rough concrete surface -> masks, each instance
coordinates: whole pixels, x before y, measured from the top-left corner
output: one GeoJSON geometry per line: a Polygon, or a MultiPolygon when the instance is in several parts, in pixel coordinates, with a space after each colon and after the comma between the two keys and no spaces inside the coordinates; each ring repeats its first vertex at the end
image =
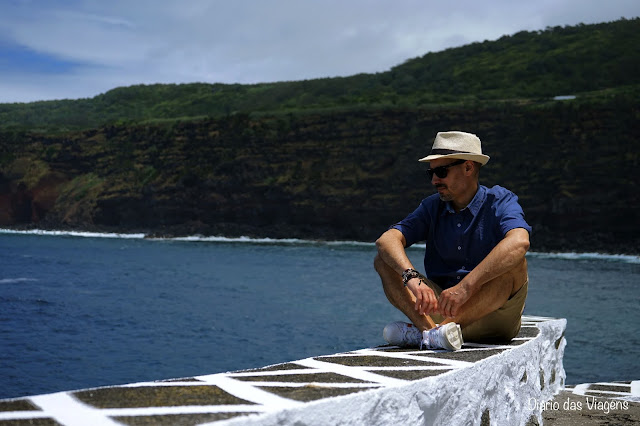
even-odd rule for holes
{"type": "Polygon", "coordinates": [[[605,410],[604,403],[587,405],[585,398],[611,401],[615,398],[638,398],[638,382],[580,385],[549,398],[564,388],[565,373],[561,363],[566,340],[563,333],[566,321],[540,317],[524,317],[521,333],[508,345],[465,344],[458,352],[434,351],[386,346],[293,361],[287,363],[248,370],[66,392],[0,401],[0,425],[124,425],[269,424],[461,424],[549,424],[554,425],[601,424],[631,424],[639,421],[639,402],[626,401],[627,407],[605,410]],[[582,401],[582,410],[562,409],[567,400],[568,407],[582,401]],[[529,406],[528,401],[545,406],[529,406]]]}
{"type": "Polygon", "coordinates": [[[583,384],[563,390],[550,401],[545,404],[543,413],[544,425],[556,426],[609,425],[640,425],[640,395],[637,391],[640,386],[640,381],[625,382],[583,384]]]}

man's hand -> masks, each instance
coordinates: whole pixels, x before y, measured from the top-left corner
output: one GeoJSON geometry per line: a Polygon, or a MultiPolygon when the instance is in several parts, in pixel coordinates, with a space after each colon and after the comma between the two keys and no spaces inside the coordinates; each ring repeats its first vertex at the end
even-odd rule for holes
{"type": "Polygon", "coordinates": [[[437,305],[437,310],[444,318],[455,318],[461,308],[472,295],[470,289],[467,284],[463,281],[455,286],[445,290],[440,295],[437,305]]]}
{"type": "Polygon", "coordinates": [[[438,307],[438,302],[432,289],[421,281],[419,278],[413,278],[407,282],[407,287],[414,295],[416,299],[415,310],[419,312],[420,315],[428,315],[433,312],[435,312],[438,307]]]}
{"type": "Polygon", "coordinates": [[[455,317],[459,312],[462,306],[476,293],[481,289],[484,284],[507,272],[525,261],[525,255],[529,247],[529,235],[527,230],[522,228],[516,228],[507,232],[505,236],[482,261],[459,283],[455,286],[442,292],[438,300],[437,312],[447,318],[455,317]]]}

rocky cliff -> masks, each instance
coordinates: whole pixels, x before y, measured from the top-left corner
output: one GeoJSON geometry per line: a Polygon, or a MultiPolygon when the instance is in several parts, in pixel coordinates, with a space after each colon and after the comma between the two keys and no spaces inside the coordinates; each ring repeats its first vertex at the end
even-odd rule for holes
{"type": "Polygon", "coordinates": [[[500,103],[427,109],[367,109],[337,112],[253,117],[241,114],[221,118],[159,124],[111,126],[59,135],[3,134],[0,140],[0,227],[70,228],[115,231],[142,231],[150,234],[181,235],[189,234],[342,239],[370,241],[417,206],[421,199],[434,192],[424,172],[425,165],[416,161],[428,151],[436,131],[456,129],[477,133],[482,139],[484,151],[493,158],[481,172],[482,184],[505,186],[518,194],[529,222],[533,227],[532,250],[640,252],[638,197],[639,128],[637,122],[640,111],[634,96],[618,96],[612,100],[593,102],[560,101],[537,104],[500,103]]]}

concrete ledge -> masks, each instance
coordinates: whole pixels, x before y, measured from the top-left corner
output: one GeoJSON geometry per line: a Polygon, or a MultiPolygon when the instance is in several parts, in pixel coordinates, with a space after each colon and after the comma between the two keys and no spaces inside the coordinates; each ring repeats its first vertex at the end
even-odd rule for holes
{"type": "Polygon", "coordinates": [[[566,342],[564,338],[565,319],[523,317],[523,327],[517,338],[507,345],[466,344],[457,352],[411,350],[386,346],[300,360],[252,370],[223,373],[157,382],[150,382],[66,392],[0,401],[0,424],[125,425],[189,425],[213,423],[217,425],[352,424],[386,425],[391,424],[543,424],[542,407],[529,401],[547,402],[564,387],[565,374],[562,359],[566,342]]]}
{"type": "Polygon", "coordinates": [[[544,424],[552,426],[579,426],[602,425],[640,425],[640,380],[635,381],[615,382],[604,382],[584,384],[568,387],[555,396],[553,400],[548,401],[542,406],[544,424]]]}

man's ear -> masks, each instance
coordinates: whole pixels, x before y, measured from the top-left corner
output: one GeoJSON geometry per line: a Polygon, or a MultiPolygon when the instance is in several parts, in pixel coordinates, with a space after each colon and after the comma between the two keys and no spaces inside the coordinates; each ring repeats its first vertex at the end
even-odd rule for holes
{"type": "Polygon", "coordinates": [[[464,163],[465,169],[466,174],[473,173],[475,166],[472,161],[467,161],[464,163]]]}

